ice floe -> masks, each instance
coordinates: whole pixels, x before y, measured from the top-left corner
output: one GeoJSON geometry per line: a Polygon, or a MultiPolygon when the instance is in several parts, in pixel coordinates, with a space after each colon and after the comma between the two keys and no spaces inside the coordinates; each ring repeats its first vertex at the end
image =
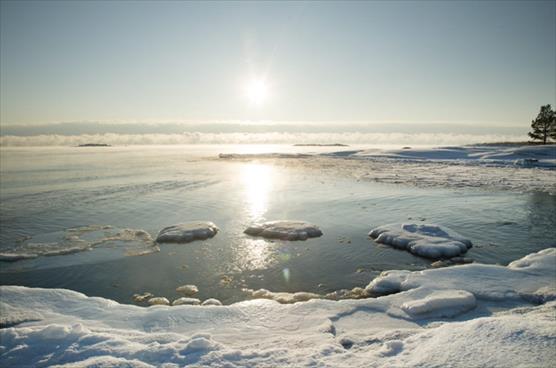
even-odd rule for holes
{"type": "Polygon", "coordinates": [[[258,224],[254,224],[248,227],[244,232],[249,235],[274,239],[291,240],[305,240],[312,237],[318,237],[322,235],[322,231],[315,225],[302,221],[280,220],[276,221],[271,221],[258,224]]]}
{"type": "Polygon", "coordinates": [[[472,247],[471,241],[452,230],[442,226],[434,224],[390,224],[375,228],[368,235],[378,243],[390,245],[396,248],[406,250],[416,255],[433,259],[447,258],[459,256],[467,252],[468,249],[472,247]]]}
{"type": "Polygon", "coordinates": [[[160,243],[166,242],[177,243],[183,243],[211,238],[219,231],[218,227],[212,222],[208,221],[194,221],[170,226],[162,229],[158,234],[156,241],[160,243]]]}
{"type": "Polygon", "coordinates": [[[391,295],[368,299],[334,301],[319,299],[301,303],[279,304],[272,300],[258,299],[213,308],[184,305],[177,307],[159,306],[147,308],[123,304],[66,290],[0,286],[2,315],[7,322],[0,331],[0,366],[69,367],[108,366],[156,367],[194,366],[235,367],[255,366],[392,367],[474,367],[478,366],[499,367],[519,366],[551,367],[556,359],[556,300],[551,301],[556,282],[556,249],[550,248],[523,258],[507,266],[471,264],[414,272],[390,271],[371,281],[367,289],[376,294],[395,292],[391,295]]]}

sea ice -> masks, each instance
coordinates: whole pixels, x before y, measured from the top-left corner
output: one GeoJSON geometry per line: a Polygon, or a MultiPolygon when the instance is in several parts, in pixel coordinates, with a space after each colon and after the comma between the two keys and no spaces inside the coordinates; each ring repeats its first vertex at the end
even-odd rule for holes
{"type": "Polygon", "coordinates": [[[424,257],[434,259],[447,258],[459,256],[467,252],[468,248],[472,247],[471,241],[465,238],[454,231],[445,227],[434,224],[389,224],[373,229],[368,235],[378,243],[387,244],[399,249],[407,250],[412,253],[424,257]]]}
{"type": "Polygon", "coordinates": [[[254,224],[247,228],[244,232],[249,235],[286,240],[305,240],[311,237],[318,237],[322,235],[322,231],[315,225],[302,221],[278,220],[280,221],[271,221],[260,224],[254,224]]]}
{"type": "Polygon", "coordinates": [[[163,228],[159,233],[156,239],[157,242],[161,243],[165,242],[178,243],[184,243],[196,240],[203,240],[215,236],[219,229],[213,222],[207,221],[194,221],[175,225],[163,228]]]}

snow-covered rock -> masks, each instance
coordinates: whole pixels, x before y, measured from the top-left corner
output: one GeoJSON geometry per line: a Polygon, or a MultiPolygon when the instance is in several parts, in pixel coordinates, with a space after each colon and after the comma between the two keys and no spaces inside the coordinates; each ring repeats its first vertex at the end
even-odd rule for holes
{"type": "Polygon", "coordinates": [[[153,305],[170,305],[170,303],[168,299],[164,297],[154,297],[147,300],[148,304],[152,306],[153,305]]]}
{"type": "Polygon", "coordinates": [[[298,292],[294,293],[282,292],[273,292],[266,289],[260,289],[256,290],[248,289],[244,289],[244,293],[245,292],[253,298],[268,299],[276,301],[283,304],[287,304],[307,301],[313,299],[320,299],[323,297],[318,294],[307,292],[298,292]]]}
{"type": "Polygon", "coordinates": [[[447,258],[459,256],[467,252],[468,248],[472,247],[471,241],[452,230],[442,226],[434,224],[389,224],[373,229],[368,235],[378,243],[390,245],[396,248],[406,250],[416,255],[433,259],[447,258]]]}
{"type": "Polygon", "coordinates": [[[197,286],[196,285],[186,284],[188,285],[183,285],[176,288],[176,292],[180,293],[186,296],[190,296],[195,294],[199,291],[197,286]]]}
{"type": "Polygon", "coordinates": [[[138,303],[142,303],[149,300],[151,298],[155,296],[153,294],[149,292],[146,292],[142,294],[133,294],[132,299],[134,302],[138,303]]]}
{"type": "Polygon", "coordinates": [[[201,304],[200,300],[196,298],[180,297],[172,302],[172,306],[185,305],[199,305],[201,304]]]}
{"type": "Polygon", "coordinates": [[[278,220],[280,221],[271,221],[260,224],[254,224],[247,228],[244,232],[249,235],[286,240],[305,240],[312,237],[318,237],[322,235],[322,231],[315,225],[302,221],[278,220]]]}
{"type": "Polygon", "coordinates": [[[161,243],[165,242],[178,243],[183,243],[211,238],[220,230],[213,222],[207,221],[194,221],[170,226],[161,229],[155,241],[161,243]]]}
{"type": "Polygon", "coordinates": [[[214,298],[210,298],[205,300],[200,304],[203,306],[222,306],[222,304],[220,300],[214,298]]]}

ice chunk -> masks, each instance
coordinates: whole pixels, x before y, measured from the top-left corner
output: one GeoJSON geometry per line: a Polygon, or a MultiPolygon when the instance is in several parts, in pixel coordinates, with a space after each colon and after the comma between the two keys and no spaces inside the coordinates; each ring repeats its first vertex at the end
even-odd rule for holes
{"type": "Polygon", "coordinates": [[[172,306],[185,305],[199,305],[201,304],[200,300],[196,298],[180,297],[172,302],[172,306]]]}
{"type": "Polygon", "coordinates": [[[429,316],[433,315],[436,317],[452,317],[472,309],[476,306],[476,299],[472,293],[462,290],[441,290],[439,291],[435,291],[422,299],[413,300],[405,302],[401,307],[406,313],[415,316],[420,316],[425,315],[429,316]]]}
{"type": "Polygon", "coordinates": [[[467,252],[468,249],[472,247],[471,241],[452,230],[442,226],[434,224],[389,224],[373,229],[368,235],[378,243],[387,244],[399,249],[407,250],[413,254],[428,258],[434,259],[449,258],[459,256],[467,252]]]}
{"type": "Polygon", "coordinates": [[[311,237],[318,237],[322,235],[322,231],[315,225],[302,221],[277,220],[279,221],[271,221],[260,224],[254,224],[247,228],[244,232],[249,235],[255,236],[259,236],[267,238],[273,238],[285,240],[305,240],[311,237]]]}
{"type": "Polygon", "coordinates": [[[150,305],[170,305],[170,303],[168,299],[164,297],[154,297],[150,299],[149,298],[148,303],[150,305]]]}
{"type": "Polygon", "coordinates": [[[157,242],[185,243],[197,240],[203,240],[215,236],[219,229],[213,222],[207,221],[194,221],[170,226],[161,229],[156,239],[157,242]]]}
{"type": "Polygon", "coordinates": [[[210,299],[207,299],[200,304],[203,306],[222,306],[222,302],[217,299],[213,298],[208,298],[210,299]]]}
{"type": "Polygon", "coordinates": [[[178,292],[183,294],[186,296],[190,296],[196,294],[198,291],[198,289],[196,285],[193,285],[189,284],[187,285],[183,285],[176,288],[176,292],[178,292]]]}

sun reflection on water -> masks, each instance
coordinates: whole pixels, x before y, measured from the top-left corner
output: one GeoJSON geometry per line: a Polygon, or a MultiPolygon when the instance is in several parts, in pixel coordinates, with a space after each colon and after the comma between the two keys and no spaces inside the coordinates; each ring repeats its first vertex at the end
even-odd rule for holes
{"type": "Polygon", "coordinates": [[[277,261],[273,256],[273,248],[272,244],[263,239],[246,239],[243,243],[241,259],[242,268],[250,270],[264,269],[277,261]]]}
{"type": "Polygon", "coordinates": [[[262,220],[264,215],[268,209],[269,195],[272,190],[274,178],[274,174],[272,166],[255,163],[242,165],[240,176],[245,189],[245,194],[246,206],[250,221],[258,221],[262,220]]]}

